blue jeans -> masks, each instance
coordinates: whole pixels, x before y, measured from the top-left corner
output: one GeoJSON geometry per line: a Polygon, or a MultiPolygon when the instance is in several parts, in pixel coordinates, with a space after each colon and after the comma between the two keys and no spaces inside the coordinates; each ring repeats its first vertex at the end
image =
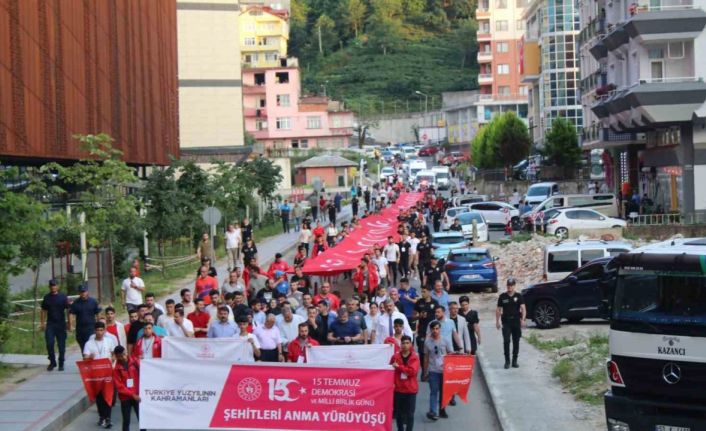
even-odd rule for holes
{"type": "Polygon", "coordinates": [[[441,393],[442,377],[442,373],[434,372],[429,372],[430,399],[430,410],[433,414],[438,415],[439,413],[439,409],[441,393]]]}
{"type": "Polygon", "coordinates": [[[301,217],[294,217],[295,225],[295,232],[301,231],[300,230],[301,222],[301,217]]]}

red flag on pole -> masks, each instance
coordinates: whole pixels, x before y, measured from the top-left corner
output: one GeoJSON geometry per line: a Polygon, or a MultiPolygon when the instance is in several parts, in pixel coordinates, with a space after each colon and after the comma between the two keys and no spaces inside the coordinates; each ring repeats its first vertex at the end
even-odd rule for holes
{"type": "Polygon", "coordinates": [[[471,384],[473,368],[475,360],[475,356],[471,355],[446,355],[444,358],[444,366],[442,383],[443,387],[442,409],[446,407],[453,396],[458,395],[464,402],[468,403],[468,392],[471,384]]]}
{"type": "Polygon", "coordinates": [[[112,405],[114,396],[113,369],[111,360],[106,358],[101,359],[78,361],[76,363],[79,370],[88,397],[91,402],[95,401],[97,394],[101,393],[107,404],[112,405]]]}

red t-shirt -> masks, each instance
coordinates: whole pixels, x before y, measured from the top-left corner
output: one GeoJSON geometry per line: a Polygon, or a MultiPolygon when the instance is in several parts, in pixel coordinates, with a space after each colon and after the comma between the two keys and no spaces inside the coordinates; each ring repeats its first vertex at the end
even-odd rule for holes
{"type": "MultiPolygon", "coordinates": [[[[115,324],[111,325],[106,325],[106,331],[115,336],[119,343],[120,340],[120,337],[118,336],[117,325],[115,324]]],[[[129,330],[129,325],[128,328],[129,330]]]]}
{"type": "Polygon", "coordinates": [[[218,290],[218,283],[217,279],[211,276],[204,277],[198,277],[195,284],[195,298],[202,298],[205,304],[210,304],[211,300],[209,294],[211,290],[218,290]]]}
{"type": "Polygon", "coordinates": [[[316,294],[313,299],[313,304],[316,305],[324,299],[328,301],[330,309],[334,311],[338,310],[340,303],[340,299],[335,295],[329,294],[325,297],[320,294],[316,294]]]}
{"type": "MultiPolygon", "coordinates": [[[[189,313],[187,317],[193,324],[195,328],[208,328],[209,318],[210,320],[210,314],[204,311],[200,313],[195,312],[189,313]]],[[[207,338],[207,332],[195,332],[195,338],[207,338]]]]}

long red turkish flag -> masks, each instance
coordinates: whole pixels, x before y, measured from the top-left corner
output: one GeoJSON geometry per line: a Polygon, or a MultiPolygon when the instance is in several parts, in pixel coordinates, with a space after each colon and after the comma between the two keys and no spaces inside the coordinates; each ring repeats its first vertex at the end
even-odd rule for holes
{"type": "Polygon", "coordinates": [[[399,213],[413,206],[423,197],[423,193],[412,192],[414,193],[402,193],[394,204],[382,211],[382,213],[361,219],[361,227],[356,229],[340,243],[322,253],[315,258],[306,260],[303,269],[304,274],[327,276],[355,269],[360,263],[360,259],[376,244],[385,245],[389,235],[398,238],[397,230],[399,223],[397,219],[399,213]]]}

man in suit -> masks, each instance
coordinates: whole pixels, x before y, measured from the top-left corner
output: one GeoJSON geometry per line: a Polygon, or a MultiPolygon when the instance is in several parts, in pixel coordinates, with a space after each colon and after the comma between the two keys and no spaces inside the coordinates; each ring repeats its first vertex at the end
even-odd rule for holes
{"type": "MultiPolygon", "coordinates": [[[[467,354],[471,352],[471,339],[467,323],[464,317],[459,314],[459,306],[457,302],[453,301],[449,303],[449,319],[453,322],[462,344],[461,346],[454,345],[454,350],[459,351],[463,351],[463,353],[467,354]]],[[[455,340],[453,344],[457,344],[455,340]]]]}

